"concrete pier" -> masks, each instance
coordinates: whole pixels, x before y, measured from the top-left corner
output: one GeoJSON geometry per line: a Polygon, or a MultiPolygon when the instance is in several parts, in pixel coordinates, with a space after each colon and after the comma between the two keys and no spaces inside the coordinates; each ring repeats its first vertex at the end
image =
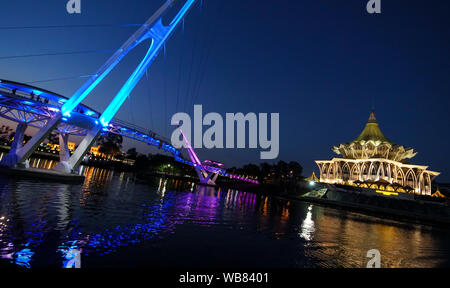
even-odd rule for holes
{"type": "Polygon", "coordinates": [[[0,166],[15,167],[17,166],[19,160],[18,151],[23,148],[23,143],[25,132],[28,126],[26,123],[20,122],[17,126],[14,137],[9,153],[4,157],[3,158],[0,163],[0,166]]]}

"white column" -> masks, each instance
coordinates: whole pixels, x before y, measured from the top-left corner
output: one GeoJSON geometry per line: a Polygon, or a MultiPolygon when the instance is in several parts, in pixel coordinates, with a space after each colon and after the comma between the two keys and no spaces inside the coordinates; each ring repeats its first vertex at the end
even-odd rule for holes
{"type": "Polygon", "coordinates": [[[17,126],[15,133],[14,139],[11,145],[10,151],[9,151],[8,155],[5,156],[0,163],[1,166],[14,167],[17,165],[19,156],[17,154],[20,149],[22,149],[23,145],[23,141],[26,129],[27,129],[27,124],[22,122],[20,122],[17,126]]]}
{"type": "Polygon", "coordinates": [[[55,128],[61,120],[60,115],[56,115],[55,117],[49,120],[45,127],[41,128],[27,143],[24,147],[17,152],[17,157],[13,166],[28,159],[35,150],[48,136],[55,128]]]}
{"type": "Polygon", "coordinates": [[[60,133],[59,136],[59,146],[60,150],[59,154],[60,158],[60,162],[67,162],[70,158],[70,151],[68,147],[69,134],[65,133],[60,133]]]}
{"type": "Polygon", "coordinates": [[[54,170],[63,172],[70,173],[77,168],[85,155],[87,153],[101,131],[102,127],[103,126],[99,125],[88,131],[88,133],[78,146],[77,148],[70,158],[66,161],[58,163],[54,168],[54,170]]]}

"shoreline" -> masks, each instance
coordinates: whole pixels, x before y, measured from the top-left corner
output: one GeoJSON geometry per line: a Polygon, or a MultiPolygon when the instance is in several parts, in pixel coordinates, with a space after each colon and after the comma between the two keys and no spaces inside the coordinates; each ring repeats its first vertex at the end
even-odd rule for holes
{"type": "MultiPolygon", "coordinates": [[[[444,227],[446,228],[450,227],[450,218],[442,217],[438,215],[425,215],[422,213],[409,212],[404,210],[395,209],[371,205],[326,199],[316,197],[285,195],[276,195],[272,194],[270,196],[289,201],[297,201],[317,204],[321,206],[330,207],[351,212],[356,212],[375,217],[392,220],[417,224],[421,224],[444,227]]],[[[395,201],[400,201],[404,203],[409,200],[395,199],[395,201]]],[[[440,205],[433,203],[428,203],[431,205],[440,205]]],[[[450,207],[446,208],[450,211],[450,207]]]]}
{"type": "Polygon", "coordinates": [[[444,217],[434,212],[427,215],[414,206],[427,206],[427,208],[439,208],[448,210],[450,216],[450,207],[443,204],[428,202],[420,200],[408,200],[399,198],[395,199],[376,195],[372,196],[362,195],[358,195],[350,191],[342,191],[327,189],[329,193],[339,193],[344,194],[351,201],[340,201],[319,197],[306,196],[308,193],[297,195],[287,193],[281,194],[277,193],[277,189],[269,185],[242,185],[242,183],[232,183],[220,182],[217,187],[224,189],[234,189],[265,196],[268,196],[287,201],[294,201],[312,203],[322,206],[329,207],[345,211],[361,213],[365,215],[379,218],[416,224],[429,225],[450,228],[450,217],[444,217]],[[358,197],[364,197],[371,200],[380,201],[388,206],[390,205],[404,208],[402,209],[391,208],[378,205],[360,203],[358,197]],[[406,211],[409,207],[412,211],[406,211]]]}

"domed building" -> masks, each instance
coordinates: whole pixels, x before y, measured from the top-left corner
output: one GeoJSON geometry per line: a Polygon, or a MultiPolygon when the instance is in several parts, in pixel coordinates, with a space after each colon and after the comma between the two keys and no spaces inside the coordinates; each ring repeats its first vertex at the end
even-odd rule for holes
{"type": "Polygon", "coordinates": [[[412,193],[424,195],[431,195],[431,184],[433,179],[441,173],[427,170],[428,166],[408,164],[407,160],[412,158],[418,153],[412,148],[395,144],[386,138],[379,128],[374,112],[372,112],[364,129],[360,135],[353,141],[335,146],[331,149],[337,154],[342,156],[342,158],[336,158],[326,161],[316,161],[320,171],[320,182],[335,184],[341,184],[374,189],[385,194],[412,193]]]}

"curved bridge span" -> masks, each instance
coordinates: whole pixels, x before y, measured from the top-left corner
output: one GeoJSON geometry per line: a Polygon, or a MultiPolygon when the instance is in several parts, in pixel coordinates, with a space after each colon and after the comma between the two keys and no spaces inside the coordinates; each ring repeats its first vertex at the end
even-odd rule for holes
{"type": "Polygon", "coordinates": [[[228,174],[224,168],[200,161],[190,145],[185,146],[192,161],[187,161],[181,157],[181,153],[165,140],[152,131],[134,126],[114,118],[117,112],[173,34],[188,12],[195,4],[197,0],[166,0],[164,4],[106,61],[70,98],[45,90],[25,84],[0,79],[0,116],[18,123],[10,152],[1,161],[0,165],[10,167],[26,166],[26,161],[51,132],[55,130],[59,132],[60,152],[60,160],[54,170],[69,174],[76,171],[82,159],[101,133],[107,132],[117,134],[152,145],[172,154],[177,161],[195,167],[200,179],[201,184],[214,185],[218,175],[222,175],[235,179],[257,184],[256,180],[228,174]],[[81,103],[91,92],[117,65],[127,54],[146,40],[152,40],[146,55],[103,112],[99,112],[81,103]],[[78,135],[84,137],[72,155],[68,148],[69,135],[78,135]],[[174,9],[175,1],[184,3],[169,23],[165,25],[162,19],[167,16],[169,10],[174,9]],[[40,129],[22,148],[24,134],[29,125],[40,129]]]}
{"type": "MultiPolygon", "coordinates": [[[[7,80],[0,79],[0,117],[13,121],[18,123],[18,128],[31,126],[39,129],[46,126],[48,122],[60,112],[62,106],[68,99],[67,97],[50,91],[26,84],[7,80]]],[[[118,119],[114,118],[107,127],[102,128],[104,133],[113,133],[151,145],[171,154],[178,162],[194,167],[199,175],[201,184],[214,185],[218,175],[258,185],[258,181],[240,176],[227,173],[224,168],[211,165],[209,160],[201,162],[188,142],[187,149],[191,161],[187,160],[182,157],[181,152],[170,144],[169,140],[150,130],[126,122],[118,119]]],[[[87,135],[88,131],[98,123],[101,113],[83,104],[79,104],[74,110],[70,118],[66,118],[54,128],[61,135],[68,135],[83,136],[87,135]]],[[[62,140],[61,150],[65,144],[62,140]]]]}
{"type": "MultiPolygon", "coordinates": [[[[54,117],[61,111],[61,108],[68,99],[67,97],[36,87],[21,83],[0,79],[0,117],[16,122],[25,124],[39,129],[43,127],[54,117]]],[[[108,132],[116,134],[155,146],[176,156],[180,155],[180,151],[173,147],[167,139],[150,130],[114,118],[107,126],[103,128],[103,132],[108,132]]],[[[101,113],[83,104],[79,104],[71,114],[71,118],[64,118],[62,122],[54,129],[59,133],[71,135],[85,136],[90,129],[98,123],[101,113]]]]}

